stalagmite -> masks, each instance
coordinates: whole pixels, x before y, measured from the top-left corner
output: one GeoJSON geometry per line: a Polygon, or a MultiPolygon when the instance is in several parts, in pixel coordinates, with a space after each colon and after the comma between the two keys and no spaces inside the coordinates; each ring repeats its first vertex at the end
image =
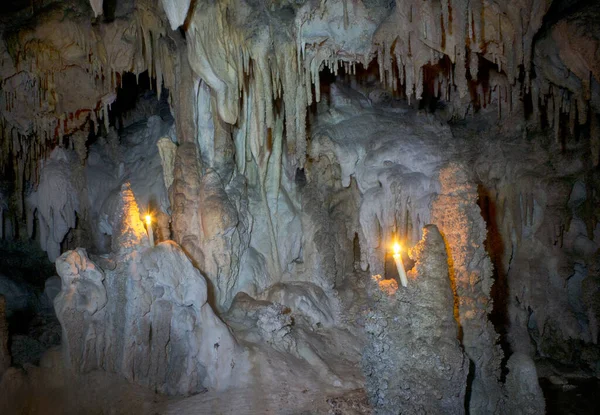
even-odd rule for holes
{"type": "Polygon", "coordinates": [[[368,288],[371,299],[370,309],[366,314],[365,328],[371,340],[364,353],[362,363],[367,374],[366,386],[372,403],[377,413],[418,413],[461,414],[465,413],[464,400],[468,370],[468,361],[457,341],[458,326],[453,317],[453,297],[448,270],[448,263],[444,241],[437,228],[431,225],[423,231],[423,238],[415,248],[416,267],[409,274],[412,281],[408,289],[402,290],[385,289],[384,281],[372,282],[368,288]],[[399,320],[396,316],[411,315],[410,320],[399,320]],[[427,359],[428,354],[436,355],[436,359],[427,359]]]}
{"type": "Polygon", "coordinates": [[[487,317],[491,309],[490,291],[492,284],[492,265],[488,255],[483,246],[486,235],[485,223],[476,204],[477,196],[477,189],[469,175],[466,168],[452,163],[440,171],[441,192],[433,206],[432,219],[439,227],[445,239],[451,261],[450,275],[456,295],[460,300],[455,313],[464,334],[463,341],[465,352],[474,365],[473,395],[469,404],[471,413],[495,411],[499,407],[502,396],[500,385],[496,382],[499,377],[502,352],[497,345],[497,334],[487,317]]]}

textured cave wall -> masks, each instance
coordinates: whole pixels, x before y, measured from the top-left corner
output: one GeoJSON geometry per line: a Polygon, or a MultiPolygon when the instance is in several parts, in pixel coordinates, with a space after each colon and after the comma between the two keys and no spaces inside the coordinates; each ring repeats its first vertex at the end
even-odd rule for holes
{"type": "Polygon", "coordinates": [[[498,131],[499,141],[494,147],[496,156],[493,162],[476,155],[476,171],[481,182],[480,203],[488,224],[488,245],[495,254],[493,260],[499,291],[508,294],[498,298],[494,313],[509,322],[507,340],[511,351],[558,361],[580,364],[592,373],[597,372],[597,312],[592,298],[597,292],[598,277],[596,269],[598,260],[596,199],[598,192],[596,175],[587,143],[567,133],[563,137],[568,150],[561,154],[562,142],[556,142],[552,135],[537,133],[532,140],[525,141],[498,131]],[[524,154],[518,160],[514,154],[524,154]]]}
{"type": "Polygon", "coordinates": [[[66,252],[57,261],[57,270],[63,282],[61,291],[55,299],[57,314],[63,328],[63,351],[68,367],[75,371],[84,373],[97,369],[118,373],[130,381],[167,394],[187,394],[200,392],[205,387],[225,390],[233,381],[232,372],[237,363],[238,372],[242,366],[236,356],[237,345],[227,326],[218,319],[208,304],[206,281],[176,244],[169,242],[150,247],[133,193],[128,186],[123,186],[115,220],[115,230],[112,247],[114,255],[111,259],[104,258],[102,267],[90,259],[84,249],[66,252]]]}

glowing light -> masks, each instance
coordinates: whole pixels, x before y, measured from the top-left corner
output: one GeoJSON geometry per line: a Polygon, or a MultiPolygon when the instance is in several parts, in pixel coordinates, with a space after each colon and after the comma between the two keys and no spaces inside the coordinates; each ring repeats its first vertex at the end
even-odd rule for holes
{"type": "Polygon", "coordinates": [[[401,283],[403,287],[407,287],[407,283],[408,283],[406,274],[402,260],[401,253],[400,255],[401,249],[401,245],[396,241],[393,246],[393,251],[394,253],[393,257],[396,265],[401,283]]]}
{"type": "Polygon", "coordinates": [[[153,229],[151,225],[152,219],[151,215],[147,214],[144,218],[146,223],[147,232],[150,246],[154,246],[154,240],[153,229]]]}

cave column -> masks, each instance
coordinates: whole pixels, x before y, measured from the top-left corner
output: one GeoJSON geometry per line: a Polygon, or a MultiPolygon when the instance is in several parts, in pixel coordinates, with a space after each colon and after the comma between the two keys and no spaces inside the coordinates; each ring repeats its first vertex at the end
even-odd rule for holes
{"type": "Polygon", "coordinates": [[[497,413],[502,396],[502,390],[499,382],[502,357],[502,352],[498,343],[498,335],[488,318],[492,308],[490,292],[493,283],[492,274],[492,265],[484,246],[486,235],[486,227],[477,204],[477,187],[464,167],[457,164],[451,164],[440,171],[441,193],[433,204],[432,220],[440,229],[447,245],[449,258],[450,274],[455,292],[455,316],[461,329],[459,336],[471,363],[469,382],[467,389],[468,406],[471,414],[497,413]]]}

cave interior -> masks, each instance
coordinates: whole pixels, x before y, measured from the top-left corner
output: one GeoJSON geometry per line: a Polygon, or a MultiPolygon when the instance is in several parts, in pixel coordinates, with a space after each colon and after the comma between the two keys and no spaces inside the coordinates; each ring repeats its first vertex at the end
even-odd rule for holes
{"type": "Polygon", "coordinates": [[[600,414],[600,103],[600,1],[588,0],[1,0],[0,21],[0,414],[600,414]]]}

